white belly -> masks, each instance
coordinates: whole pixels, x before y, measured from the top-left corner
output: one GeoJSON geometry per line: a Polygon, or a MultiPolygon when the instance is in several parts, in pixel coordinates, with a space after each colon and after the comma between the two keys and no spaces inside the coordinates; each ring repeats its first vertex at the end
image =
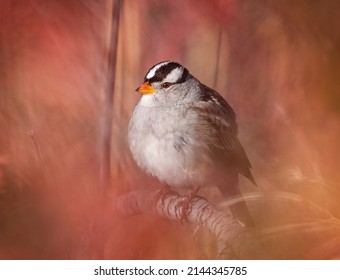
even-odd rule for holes
{"type": "Polygon", "coordinates": [[[129,142],[131,151],[135,160],[140,167],[159,179],[172,187],[190,187],[202,185],[202,172],[200,166],[200,161],[196,158],[197,151],[194,151],[192,145],[186,145],[185,141],[185,131],[182,131],[183,116],[172,116],[170,119],[169,116],[165,111],[161,116],[158,111],[157,117],[152,115],[152,111],[147,113],[148,117],[145,119],[146,114],[143,108],[135,111],[130,123],[129,136],[129,142]],[[172,123],[168,123],[167,127],[164,127],[164,121],[159,122],[160,118],[167,118],[167,123],[171,118],[172,123]],[[163,127],[158,126],[158,123],[162,123],[163,127]],[[171,126],[173,129],[166,129],[171,126]]]}

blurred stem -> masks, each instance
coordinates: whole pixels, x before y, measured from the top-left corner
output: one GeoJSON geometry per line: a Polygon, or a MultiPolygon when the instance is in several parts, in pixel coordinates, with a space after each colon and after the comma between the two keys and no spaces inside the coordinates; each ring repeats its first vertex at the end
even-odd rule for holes
{"type": "Polygon", "coordinates": [[[216,54],[216,60],[214,76],[214,80],[213,87],[216,88],[217,86],[218,79],[219,67],[220,56],[221,52],[222,38],[223,32],[221,26],[219,29],[218,38],[216,54]]]}
{"type": "Polygon", "coordinates": [[[112,129],[113,107],[114,90],[115,86],[118,42],[119,23],[122,0],[113,0],[112,6],[111,21],[111,29],[109,46],[108,59],[107,86],[105,91],[104,104],[104,113],[102,122],[102,147],[101,152],[102,154],[100,166],[100,188],[99,192],[104,195],[110,183],[111,175],[111,145],[112,129]]]}
{"type": "Polygon", "coordinates": [[[33,129],[32,129],[27,132],[28,136],[32,139],[34,146],[38,161],[42,164],[43,164],[43,160],[40,149],[38,142],[35,137],[35,133],[33,129]]]}

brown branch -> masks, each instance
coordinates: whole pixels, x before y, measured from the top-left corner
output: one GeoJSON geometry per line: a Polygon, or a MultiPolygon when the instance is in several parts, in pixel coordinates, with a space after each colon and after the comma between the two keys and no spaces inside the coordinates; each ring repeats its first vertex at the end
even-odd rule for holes
{"type": "Polygon", "coordinates": [[[112,204],[115,211],[124,215],[128,215],[145,212],[150,212],[172,220],[183,221],[184,216],[189,223],[204,227],[210,231],[216,238],[218,252],[217,259],[228,259],[232,258],[243,259],[271,259],[270,255],[261,247],[253,232],[249,229],[242,226],[239,222],[229,215],[218,209],[203,198],[196,197],[190,201],[190,209],[188,210],[183,206],[183,202],[186,198],[173,194],[162,197],[159,191],[135,191],[119,197],[114,200],[112,204]]]}

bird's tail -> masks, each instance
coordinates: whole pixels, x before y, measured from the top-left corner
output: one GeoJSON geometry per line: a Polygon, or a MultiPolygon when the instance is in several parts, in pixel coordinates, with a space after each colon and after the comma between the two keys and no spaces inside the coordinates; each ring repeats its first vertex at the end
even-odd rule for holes
{"type": "Polygon", "coordinates": [[[255,225],[254,221],[247,205],[242,196],[238,186],[238,174],[235,174],[235,176],[230,176],[228,180],[228,182],[224,182],[224,184],[218,186],[221,192],[226,199],[238,198],[234,201],[236,202],[230,201],[232,202],[229,206],[231,212],[233,216],[237,219],[238,219],[247,226],[250,227],[254,227],[255,225]]]}
{"type": "Polygon", "coordinates": [[[250,212],[244,200],[241,197],[242,201],[236,202],[236,203],[229,206],[230,209],[232,213],[232,215],[238,219],[247,226],[250,227],[254,227],[255,225],[254,221],[250,212]]]}

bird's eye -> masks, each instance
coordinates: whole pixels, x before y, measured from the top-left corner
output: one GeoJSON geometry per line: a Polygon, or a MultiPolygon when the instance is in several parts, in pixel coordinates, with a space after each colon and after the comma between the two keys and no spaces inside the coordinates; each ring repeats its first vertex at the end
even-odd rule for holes
{"type": "Polygon", "coordinates": [[[160,85],[164,88],[167,88],[171,86],[172,84],[168,82],[165,82],[160,85]]]}

